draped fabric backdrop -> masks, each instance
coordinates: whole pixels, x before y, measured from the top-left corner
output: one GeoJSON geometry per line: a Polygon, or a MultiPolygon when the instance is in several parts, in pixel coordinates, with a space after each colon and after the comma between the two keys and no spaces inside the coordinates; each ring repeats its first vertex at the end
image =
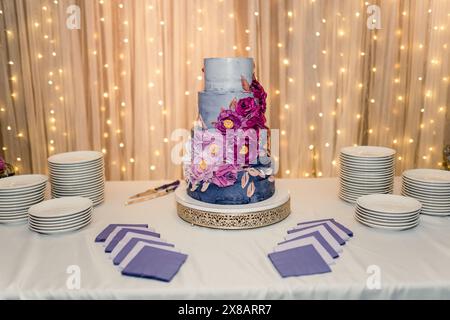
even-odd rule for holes
{"type": "Polygon", "coordinates": [[[96,149],[105,152],[108,179],[155,179],[181,177],[181,167],[171,162],[171,149],[177,143],[171,140],[171,133],[178,128],[190,128],[197,115],[197,93],[203,86],[202,63],[203,57],[250,56],[256,59],[256,75],[269,93],[269,125],[280,130],[280,177],[331,176],[337,173],[336,161],[341,147],[357,144],[382,145],[397,149],[397,173],[411,167],[439,167],[444,142],[450,140],[449,122],[450,40],[450,0],[403,1],[311,0],[22,0],[0,0],[0,120],[2,154],[22,172],[46,172],[46,158],[52,154],[74,150],[96,149]],[[80,6],[80,29],[69,29],[65,21],[78,13],[66,13],[71,3],[80,6]],[[371,17],[369,4],[378,6],[382,14],[371,17]],[[367,20],[381,24],[380,30],[367,27],[367,20]]]}

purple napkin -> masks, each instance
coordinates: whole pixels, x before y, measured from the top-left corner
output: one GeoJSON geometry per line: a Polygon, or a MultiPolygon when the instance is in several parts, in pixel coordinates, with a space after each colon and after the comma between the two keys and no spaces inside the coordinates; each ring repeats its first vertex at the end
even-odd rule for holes
{"type": "Polygon", "coordinates": [[[146,224],[110,224],[95,238],[95,242],[104,242],[107,238],[114,230],[117,227],[148,227],[148,225],[146,224]]]}
{"type": "Polygon", "coordinates": [[[149,278],[169,282],[176,274],[187,259],[187,255],[181,253],[159,249],[153,247],[147,246],[142,248],[142,249],[128,265],[122,270],[122,274],[130,276],[149,278]]]}
{"type": "Polygon", "coordinates": [[[311,237],[315,237],[318,241],[326,250],[333,258],[335,258],[339,257],[339,254],[338,254],[318,231],[314,231],[314,232],[299,236],[295,238],[278,243],[278,245],[293,241],[304,238],[311,237]]]}
{"type": "Polygon", "coordinates": [[[345,240],[340,237],[330,226],[325,223],[321,223],[316,225],[302,228],[298,228],[293,230],[289,230],[288,233],[289,234],[303,230],[306,230],[315,227],[319,225],[323,225],[336,240],[340,245],[344,245],[345,244],[345,240]]]}
{"type": "Polygon", "coordinates": [[[282,277],[309,275],[322,273],[331,272],[331,269],[311,244],[305,246],[299,247],[283,251],[270,253],[268,256],[274,266],[282,277]]]}
{"type": "Polygon", "coordinates": [[[158,238],[160,237],[160,234],[147,230],[141,230],[126,228],[124,228],[117,233],[105,249],[105,252],[109,253],[113,250],[120,240],[122,240],[126,233],[131,232],[148,235],[151,235],[158,238]]]}
{"type": "Polygon", "coordinates": [[[296,225],[302,226],[300,225],[307,224],[317,222],[317,223],[329,221],[336,225],[339,228],[348,235],[348,236],[353,237],[353,232],[347,228],[343,225],[338,222],[334,219],[332,218],[328,218],[330,219],[323,219],[310,221],[306,222],[299,223],[296,225]]]}
{"type": "Polygon", "coordinates": [[[169,243],[155,241],[147,239],[137,238],[139,237],[134,237],[129,240],[129,241],[116,256],[113,260],[114,265],[119,265],[132,249],[133,249],[137,242],[141,242],[140,241],[152,244],[166,246],[170,247],[174,247],[174,245],[169,243]]]}

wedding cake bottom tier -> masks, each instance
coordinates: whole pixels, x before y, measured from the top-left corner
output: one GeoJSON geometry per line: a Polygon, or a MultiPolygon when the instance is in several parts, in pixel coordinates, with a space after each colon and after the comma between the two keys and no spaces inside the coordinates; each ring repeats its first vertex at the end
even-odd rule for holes
{"type": "Polygon", "coordinates": [[[210,183],[208,187],[205,191],[202,191],[203,184],[199,184],[197,188],[192,192],[192,186],[190,183],[187,190],[189,196],[195,199],[206,203],[232,205],[246,204],[259,202],[269,198],[275,193],[275,182],[272,177],[268,176],[263,178],[259,176],[253,176],[246,174],[246,171],[241,171],[238,174],[235,184],[225,187],[220,187],[214,184],[210,183]]]}

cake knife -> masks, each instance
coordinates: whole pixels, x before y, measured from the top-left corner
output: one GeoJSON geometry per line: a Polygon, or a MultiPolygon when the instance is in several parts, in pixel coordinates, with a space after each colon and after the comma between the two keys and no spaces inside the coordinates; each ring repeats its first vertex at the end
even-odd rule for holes
{"type": "Polygon", "coordinates": [[[161,186],[155,188],[151,188],[143,192],[135,194],[135,195],[129,197],[129,199],[134,199],[149,195],[154,194],[158,192],[174,186],[178,187],[180,183],[179,179],[175,181],[168,184],[165,184],[161,186]]]}
{"type": "Polygon", "coordinates": [[[150,200],[167,195],[168,194],[175,191],[177,189],[178,185],[176,185],[160,191],[156,191],[156,192],[149,195],[137,198],[131,199],[125,202],[125,205],[129,205],[145,201],[150,200]]]}

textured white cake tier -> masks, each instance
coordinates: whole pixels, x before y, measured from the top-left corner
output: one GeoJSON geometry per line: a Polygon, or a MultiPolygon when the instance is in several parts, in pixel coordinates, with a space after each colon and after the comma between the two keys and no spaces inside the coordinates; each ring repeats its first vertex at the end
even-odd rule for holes
{"type": "Polygon", "coordinates": [[[250,84],[252,80],[254,63],[252,58],[238,57],[232,58],[208,58],[204,59],[205,87],[205,91],[242,91],[242,86],[241,77],[243,76],[248,82],[250,84]]]}

